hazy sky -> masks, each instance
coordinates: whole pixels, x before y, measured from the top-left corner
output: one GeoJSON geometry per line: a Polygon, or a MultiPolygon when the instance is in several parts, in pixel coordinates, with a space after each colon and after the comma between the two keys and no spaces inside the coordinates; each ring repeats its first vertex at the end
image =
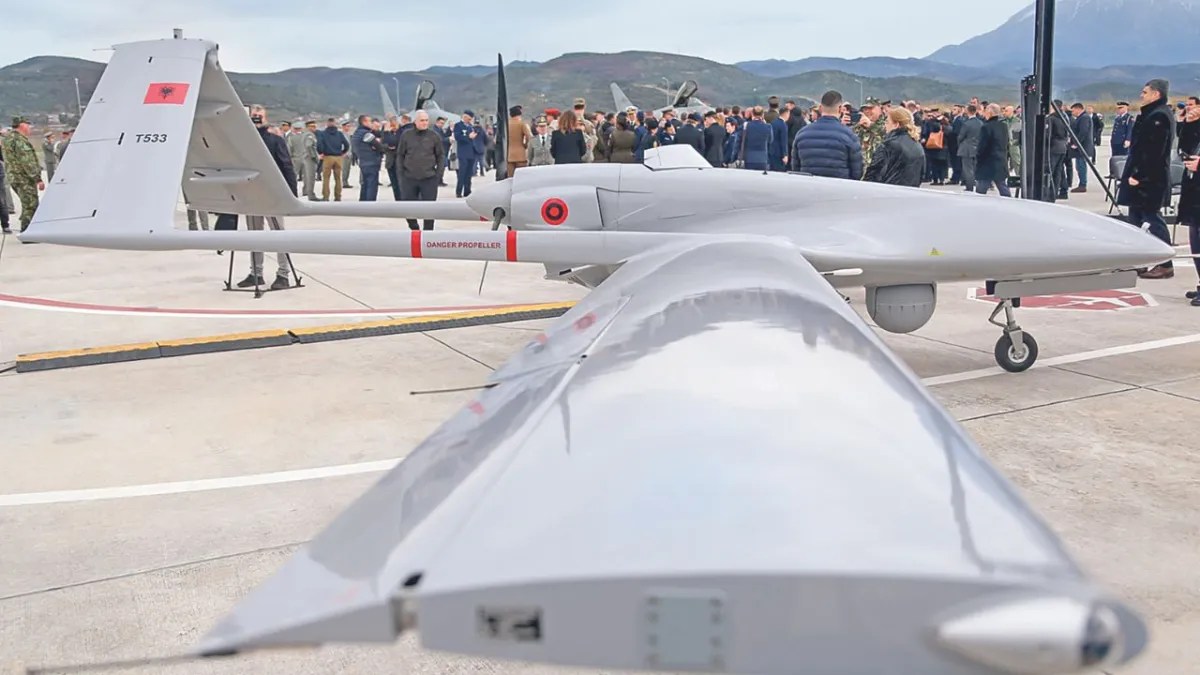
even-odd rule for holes
{"type": "Polygon", "coordinates": [[[545,60],[569,51],[613,52],[633,49],[681,53],[726,62],[771,58],[795,59],[810,56],[925,56],[945,44],[958,43],[997,26],[1032,0],[995,0],[955,5],[892,0],[818,0],[757,3],[705,0],[662,2],[651,0],[489,3],[485,2],[428,2],[412,7],[409,0],[367,3],[338,0],[117,0],[87,3],[81,0],[34,0],[5,12],[6,29],[0,43],[0,66],[47,53],[107,62],[109,52],[95,51],[118,43],[170,36],[172,27],[183,28],[186,37],[202,37],[220,43],[222,65],[231,71],[260,72],[305,66],[359,67],[383,70],[418,70],[431,65],[493,64],[497,50],[507,59],[545,60]],[[517,7],[537,8],[537,15],[518,15],[517,7]],[[21,21],[20,30],[12,30],[10,21],[21,21]]]}

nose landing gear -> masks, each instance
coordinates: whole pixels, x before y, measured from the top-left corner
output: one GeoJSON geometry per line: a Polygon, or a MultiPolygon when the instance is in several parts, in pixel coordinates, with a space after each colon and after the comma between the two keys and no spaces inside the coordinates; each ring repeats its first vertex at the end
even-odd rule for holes
{"type": "Polygon", "coordinates": [[[1025,371],[1032,367],[1038,358],[1038,345],[1033,336],[1023,330],[1015,320],[1014,308],[1019,307],[1020,299],[1005,298],[998,303],[989,318],[989,322],[1003,329],[1003,334],[996,343],[994,354],[997,363],[1006,371],[1016,373],[1025,371]],[[997,321],[996,317],[1002,312],[1006,315],[1004,322],[997,321]]]}

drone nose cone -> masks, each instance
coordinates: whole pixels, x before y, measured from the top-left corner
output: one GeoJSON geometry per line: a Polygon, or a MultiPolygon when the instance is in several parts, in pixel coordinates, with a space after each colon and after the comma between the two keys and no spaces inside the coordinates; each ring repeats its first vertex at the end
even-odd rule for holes
{"type": "Polygon", "coordinates": [[[1098,252],[1111,256],[1113,262],[1122,267],[1149,267],[1169,260],[1175,256],[1174,248],[1152,235],[1145,229],[1109,218],[1096,218],[1087,224],[1087,231],[1098,252]]]}
{"type": "Polygon", "coordinates": [[[502,217],[506,217],[511,213],[512,191],[512,178],[493,183],[489,183],[478,187],[472,187],[472,193],[466,199],[466,204],[482,218],[491,221],[495,219],[497,209],[503,210],[502,217]]]}

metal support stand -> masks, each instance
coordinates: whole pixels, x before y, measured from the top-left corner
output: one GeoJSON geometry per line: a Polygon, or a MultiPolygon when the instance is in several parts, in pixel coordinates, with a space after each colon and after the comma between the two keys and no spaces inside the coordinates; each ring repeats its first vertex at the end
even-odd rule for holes
{"type": "MultiPolygon", "coordinates": [[[[253,292],[256,299],[260,298],[266,293],[285,290],[290,290],[303,287],[302,279],[293,263],[289,253],[282,254],[286,259],[293,278],[293,284],[286,288],[280,289],[264,288],[256,282],[254,288],[236,288],[232,282],[236,251],[231,250],[228,270],[224,290],[231,292],[253,292]]],[[[282,230],[282,224],[276,216],[270,216],[265,218],[272,230],[282,230]]]]}

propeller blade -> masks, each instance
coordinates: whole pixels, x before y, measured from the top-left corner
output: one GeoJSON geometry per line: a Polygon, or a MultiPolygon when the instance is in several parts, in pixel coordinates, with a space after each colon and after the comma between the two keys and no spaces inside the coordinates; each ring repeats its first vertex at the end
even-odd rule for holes
{"type": "Polygon", "coordinates": [[[495,140],[496,151],[495,156],[495,177],[498,182],[508,178],[507,156],[508,152],[508,130],[509,110],[506,81],[503,64],[502,55],[498,54],[497,70],[498,74],[497,95],[497,108],[495,140]]]}
{"type": "MultiPolygon", "coordinates": [[[[498,207],[494,213],[494,217],[491,230],[494,232],[498,230],[502,222],[504,215],[504,211],[498,207]]],[[[482,295],[482,291],[487,274],[489,261],[485,260],[478,291],[478,295],[482,295]]]]}

